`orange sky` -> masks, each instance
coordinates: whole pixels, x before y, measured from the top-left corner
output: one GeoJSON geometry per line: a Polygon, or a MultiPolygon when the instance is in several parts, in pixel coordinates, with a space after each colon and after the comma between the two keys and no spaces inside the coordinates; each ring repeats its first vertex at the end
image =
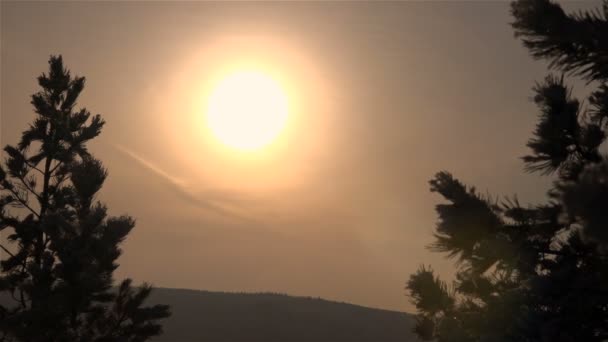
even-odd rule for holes
{"type": "MultiPolygon", "coordinates": [[[[247,3],[225,2],[1,2],[1,34],[0,143],[14,143],[33,116],[28,97],[37,90],[35,79],[46,67],[49,54],[61,54],[71,71],[88,79],[79,104],[104,117],[108,125],[90,148],[111,172],[100,196],[114,214],[128,213],[138,219],[136,228],[125,243],[117,276],[149,281],[157,286],[230,291],[268,291],[314,296],[389,309],[412,310],[403,290],[406,279],[420,264],[429,264],[449,276],[452,263],[426,250],[435,222],[434,206],[440,199],[428,191],[428,181],[438,170],[447,170],[482,191],[498,195],[518,194],[522,203],[540,201],[549,180],[523,173],[520,159],[535,122],[536,111],[529,99],[534,81],[544,78],[546,66],[531,59],[512,33],[507,2],[285,2],[247,3]],[[224,149],[206,135],[201,122],[203,103],[211,84],[227,70],[243,65],[258,68],[280,79],[294,105],[290,123],[279,141],[254,157],[224,149]]],[[[567,4],[567,8],[593,5],[579,2],[567,4]]]]}

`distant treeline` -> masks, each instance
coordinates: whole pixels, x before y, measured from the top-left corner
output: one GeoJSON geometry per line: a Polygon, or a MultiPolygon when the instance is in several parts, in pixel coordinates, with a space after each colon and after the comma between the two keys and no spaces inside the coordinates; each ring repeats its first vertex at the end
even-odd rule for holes
{"type": "Polygon", "coordinates": [[[188,342],[193,341],[334,341],[415,341],[412,331],[413,321],[411,316],[405,313],[375,309],[344,303],[332,302],[318,298],[302,297],[294,297],[283,294],[267,293],[231,293],[159,288],[152,291],[149,304],[165,303],[171,306],[172,316],[163,321],[164,334],[152,341],[188,342]]]}

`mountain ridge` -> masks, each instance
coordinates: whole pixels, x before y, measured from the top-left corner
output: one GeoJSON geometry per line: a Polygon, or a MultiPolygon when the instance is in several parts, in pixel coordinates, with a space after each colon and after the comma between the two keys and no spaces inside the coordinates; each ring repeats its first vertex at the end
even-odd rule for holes
{"type": "Polygon", "coordinates": [[[163,322],[165,334],[152,340],[158,342],[228,341],[232,342],[259,341],[286,341],[353,342],[372,341],[379,342],[416,341],[412,331],[414,320],[411,314],[391,310],[371,308],[355,304],[334,301],[308,296],[292,296],[287,294],[266,292],[253,293],[243,292],[221,292],[191,289],[155,288],[150,297],[148,304],[167,304],[171,306],[172,316],[163,322]]]}
{"type": "MultiPolygon", "coordinates": [[[[412,332],[414,321],[412,314],[384,309],[371,308],[356,304],[328,300],[317,297],[305,296],[294,296],[282,293],[262,292],[226,292],[155,287],[147,301],[146,305],[163,304],[170,305],[172,316],[162,321],[164,333],[160,336],[151,339],[152,342],[197,342],[201,341],[224,342],[364,342],[412,342],[417,340],[412,332]]],[[[9,305],[12,301],[7,293],[0,293],[0,304],[9,305]]]]}

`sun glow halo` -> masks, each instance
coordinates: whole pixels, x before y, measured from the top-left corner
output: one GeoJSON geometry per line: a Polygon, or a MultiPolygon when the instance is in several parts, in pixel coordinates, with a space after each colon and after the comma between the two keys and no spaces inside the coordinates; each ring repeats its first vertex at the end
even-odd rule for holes
{"type": "Polygon", "coordinates": [[[239,71],[231,74],[224,78],[215,86],[208,99],[207,116],[207,124],[215,138],[225,145],[240,150],[257,150],[273,142],[283,129],[286,124],[288,113],[288,102],[287,97],[280,85],[266,74],[255,71],[239,71]]]}

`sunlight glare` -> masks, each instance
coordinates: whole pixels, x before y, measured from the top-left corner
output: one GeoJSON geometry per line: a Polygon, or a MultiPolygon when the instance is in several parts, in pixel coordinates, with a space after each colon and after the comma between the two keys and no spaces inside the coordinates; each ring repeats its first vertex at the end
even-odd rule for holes
{"type": "Polygon", "coordinates": [[[288,114],[288,100],[281,86],[269,76],[257,71],[242,71],[233,73],[222,79],[214,88],[208,99],[207,118],[207,124],[213,135],[223,144],[239,150],[256,150],[266,146],[276,139],[283,129],[286,123],[288,114]]]}

